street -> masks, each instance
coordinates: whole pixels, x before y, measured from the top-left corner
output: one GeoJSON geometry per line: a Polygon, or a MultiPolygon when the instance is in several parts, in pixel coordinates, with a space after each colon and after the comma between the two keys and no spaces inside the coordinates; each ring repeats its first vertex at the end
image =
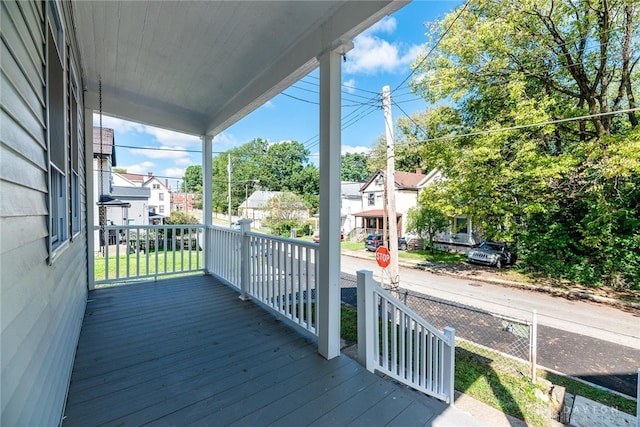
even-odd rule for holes
{"type": "MultiPolygon", "coordinates": [[[[538,365],[545,367],[633,396],[636,392],[637,370],[640,366],[640,313],[622,310],[605,305],[580,300],[573,301],[543,293],[446,276],[415,269],[400,267],[400,287],[427,295],[499,314],[530,320],[534,309],[538,314],[538,365]]],[[[375,280],[381,280],[383,270],[372,260],[342,255],[340,268],[343,273],[355,275],[358,270],[372,270],[375,280]]]]}

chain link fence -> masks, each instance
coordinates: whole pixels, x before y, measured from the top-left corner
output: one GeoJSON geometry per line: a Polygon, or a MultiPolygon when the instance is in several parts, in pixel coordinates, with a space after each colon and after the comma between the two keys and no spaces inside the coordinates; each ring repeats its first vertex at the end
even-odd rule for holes
{"type": "MultiPolygon", "coordinates": [[[[495,313],[401,288],[386,288],[390,293],[434,326],[440,330],[447,326],[456,328],[456,346],[458,351],[465,351],[476,357],[482,358],[484,362],[493,364],[503,368],[515,370],[535,381],[537,347],[536,346],[537,324],[535,311],[530,319],[520,319],[495,313]]],[[[348,276],[342,276],[342,302],[356,307],[356,280],[348,276]]]]}

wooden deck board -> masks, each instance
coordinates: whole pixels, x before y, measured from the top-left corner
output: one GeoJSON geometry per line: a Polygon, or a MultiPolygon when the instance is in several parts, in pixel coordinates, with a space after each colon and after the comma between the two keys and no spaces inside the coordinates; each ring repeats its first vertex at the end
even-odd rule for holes
{"type": "Polygon", "coordinates": [[[389,423],[408,426],[428,424],[433,417],[447,408],[445,404],[407,390],[368,371],[345,355],[328,361],[318,355],[316,345],[252,303],[240,301],[235,291],[206,276],[185,277],[95,290],[90,293],[73,371],[63,426],[110,425],[226,425],[249,426],[276,425],[383,425],[389,423]]]}

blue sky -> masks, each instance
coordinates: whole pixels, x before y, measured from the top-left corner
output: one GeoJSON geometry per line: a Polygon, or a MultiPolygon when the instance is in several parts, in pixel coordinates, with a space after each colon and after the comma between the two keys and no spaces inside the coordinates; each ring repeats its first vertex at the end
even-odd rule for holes
{"type": "MultiPolygon", "coordinates": [[[[427,39],[425,23],[439,19],[463,3],[458,0],[421,1],[417,0],[376,24],[354,40],[354,49],[349,52],[342,71],[343,89],[342,99],[343,111],[342,152],[363,152],[370,148],[385,130],[382,111],[378,106],[370,105],[386,84],[392,89],[392,111],[394,123],[398,117],[427,109],[428,104],[411,93],[405,81],[411,72],[411,64],[419,53],[424,51],[427,39]]],[[[318,163],[318,70],[316,70],[213,139],[213,151],[221,152],[258,138],[274,142],[293,140],[303,143],[311,152],[311,161],[318,163]]],[[[104,116],[102,126],[114,128],[116,145],[138,147],[134,149],[121,147],[117,149],[117,163],[131,174],[153,172],[156,176],[168,178],[173,188],[189,165],[201,164],[201,147],[200,138],[104,116]],[[177,151],[150,150],[146,148],[169,148],[177,151]]],[[[94,114],[94,125],[99,125],[98,116],[94,114]]]]}

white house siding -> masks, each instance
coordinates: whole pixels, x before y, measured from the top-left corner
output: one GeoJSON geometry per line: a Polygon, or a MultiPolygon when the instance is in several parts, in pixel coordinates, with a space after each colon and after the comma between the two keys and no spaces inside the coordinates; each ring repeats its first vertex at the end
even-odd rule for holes
{"type": "Polygon", "coordinates": [[[408,214],[409,209],[415,207],[417,203],[417,190],[396,190],[395,198],[396,202],[396,209],[397,213],[401,214],[402,221],[401,222],[402,229],[399,230],[400,236],[404,236],[406,233],[406,229],[408,214]]]}
{"type": "Polygon", "coordinates": [[[357,223],[358,219],[353,214],[364,210],[362,198],[360,191],[363,183],[357,182],[341,182],[341,227],[342,231],[345,235],[349,235],[357,227],[363,225],[357,223]]]}
{"type": "Polygon", "coordinates": [[[167,187],[158,179],[154,177],[145,182],[142,186],[149,188],[151,192],[148,202],[149,210],[155,210],[155,213],[168,217],[170,214],[170,204],[171,194],[167,187]],[[158,187],[154,189],[154,185],[158,187]],[[162,194],[162,201],[160,199],[162,194]]]}
{"type": "MultiPolygon", "coordinates": [[[[44,22],[47,15],[42,2],[25,2],[3,1],[0,6],[2,41],[0,88],[1,109],[0,114],[0,286],[1,407],[0,426],[50,426],[60,424],[87,296],[85,202],[81,199],[81,229],[65,248],[60,249],[51,266],[48,261],[48,184],[48,168],[46,146],[46,59],[44,22]]],[[[85,193],[83,169],[79,170],[81,198],[85,193]]]]}

